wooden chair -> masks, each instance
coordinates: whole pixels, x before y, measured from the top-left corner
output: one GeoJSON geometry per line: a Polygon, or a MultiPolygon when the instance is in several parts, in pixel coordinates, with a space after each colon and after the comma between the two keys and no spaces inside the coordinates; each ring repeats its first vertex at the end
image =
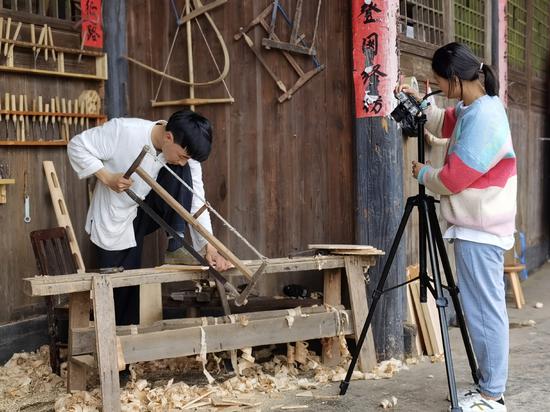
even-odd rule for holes
{"type": "MultiPolygon", "coordinates": [[[[56,227],[56,228],[34,231],[30,233],[30,237],[34,253],[39,274],[50,276],[63,275],[76,273],[77,269],[74,257],[71,252],[67,235],[66,229],[62,227],[56,227]]],[[[65,318],[68,319],[68,306],[61,304],[58,296],[46,296],[50,355],[50,362],[53,372],[59,374],[60,368],[59,315],[63,313],[66,314],[65,318]]]]}
{"type": "Polygon", "coordinates": [[[516,308],[521,309],[525,304],[525,300],[521,284],[519,278],[518,273],[525,269],[525,265],[521,264],[510,264],[504,266],[504,273],[508,278],[514,297],[516,304],[516,308]]]}

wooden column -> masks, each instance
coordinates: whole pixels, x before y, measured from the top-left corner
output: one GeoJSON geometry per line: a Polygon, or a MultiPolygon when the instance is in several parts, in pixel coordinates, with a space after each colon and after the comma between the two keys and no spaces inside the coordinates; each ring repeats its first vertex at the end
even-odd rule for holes
{"type": "MultiPolygon", "coordinates": [[[[356,243],[372,245],[383,250],[389,250],[404,208],[403,189],[403,170],[409,171],[409,165],[403,165],[402,138],[396,124],[389,116],[394,102],[393,90],[397,82],[398,67],[397,44],[397,26],[398,0],[375,1],[367,4],[362,0],[353,0],[352,13],[355,107],[355,155],[356,177],[356,243]]],[[[382,296],[372,324],[376,351],[381,358],[400,357],[403,353],[404,288],[399,288],[382,296]]],[[[403,281],[405,276],[405,238],[403,240],[385,285],[391,286],[403,281]]],[[[379,280],[383,262],[370,270],[369,292],[373,292],[379,280]]]]}
{"type": "Polygon", "coordinates": [[[506,4],[506,0],[492,0],[491,7],[491,25],[492,29],[491,49],[492,53],[491,58],[491,65],[497,69],[500,87],[499,96],[507,107],[508,97],[507,93],[508,89],[508,72],[507,49],[507,44],[506,37],[507,33],[506,4]]]}
{"type": "Polygon", "coordinates": [[[105,101],[106,111],[108,118],[121,117],[127,115],[127,103],[128,65],[127,61],[120,56],[127,54],[126,49],[126,1],[124,0],[103,2],[103,11],[104,33],[105,38],[104,45],[105,51],[108,56],[108,73],[109,79],[105,85],[105,101]]]}

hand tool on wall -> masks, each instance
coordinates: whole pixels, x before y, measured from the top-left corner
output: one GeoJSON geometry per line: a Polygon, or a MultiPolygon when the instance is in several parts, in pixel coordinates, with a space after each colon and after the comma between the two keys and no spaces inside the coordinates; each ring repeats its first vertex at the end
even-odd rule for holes
{"type": "MultiPolygon", "coordinates": [[[[20,129],[19,136],[19,140],[21,141],[25,141],[25,136],[26,132],[25,125],[25,118],[21,113],[19,116],[19,131],[20,129]]],[[[24,97],[23,95],[19,95],[19,112],[23,112],[24,110],[24,97]]]]}
{"type": "MultiPolygon", "coordinates": [[[[12,121],[14,126],[15,136],[17,141],[21,140],[20,139],[20,133],[17,115],[13,114],[12,115],[12,121]]],[[[17,110],[16,97],[15,95],[11,95],[11,109],[14,113],[17,110]]]]}
{"type": "Polygon", "coordinates": [[[51,26],[48,26],[47,31],[48,31],[47,35],[48,41],[48,45],[53,48],[51,50],[53,60],[56,61],[57,61],[55,47],[53,40],[53,38],[51,26]]]}
{"type": "MultiPolygon", "coordinates": [[[[72,115],[68,118],[67,133],[68,133],[67,140],[68,141],[72,135],[71,136],[72,131],[71,130],[73,122],[73,117],[72,115]]],[[[68,105],[68,112],[71,114],[73,114],[72,105],[72,100],[70,99],[69,98],[67,103],[68,105]]]]}
{"type": "MultiPolygon", "coordinates": [[[[9,40],[10,36],[11,24],[11,20],[10,16],[7,20],[6,29],[6,34],[5,39],[8,40],[9,40]]],[[[9,42],[6,42],[5,46],[4,44],[4,56],[7,56],[9,46],[9,42]]]]}
{"type": "MultiPolygon", "coordinates": [[[[62,129],[61,138],[66,141],[70,140],[69,139],[68,122],[68,118],[67,116],[63,116],[62,121],[62,129]]],[[[61,101],[61,112],[65,114],[67,114],[66,98],[62,98],[61,101]]]]}
{"type": "MultiPolygon", "coordinates": [[[[30,139],[34,141],[38,140],[37,139],[36,122],[36,116],[34,113],[31,120],[32,121],[31,126],[30,139]]],[[[37,112],[37,101],[36,99],[32,99],[32,105],[31,103],[32,112],[35,113],[37,112]]]]}
{"type": "Polygon", "coordinates": [[[10,136],[9,131],[9,116],[7,113],[10,109],[10,97],[9,93],[5,93],[4,108],[6,112],[4,116],[6,133],[6,140],[9,140],[10,136]]]}
{"type": "Polygon", "coordinates": [[[1,54],[2,46],[2,41],[1,41],[3,37],[3,32],[4,18],[2,17],[0,17],[0,52],[1,54]]]}
{"type": "MultiPolygon", "coordinates": [[[[25,136],[26,140],[32,140],[30,126],[30,116],[25,114],[24,118],[25,128],[26,133],[25,136]]],[[[26,94],[22,97],[24,97],[24,103],[23,105],[25,113],[29,111],[28,101],[28,98],[26,94]]]]}
{"type": "Polygon", "coordinates": [[[54,114],[57,110],[56,104],[56,100],[53,96],[50,100],[50,107],[52,130],[52,139],[50,140],[57,140],[59,135],[59,129],[56,122],[56,117],[54,114]]]}
{"type": "MultiPolygon", "coordinates": [[[[22,22],[19,22],[15,31],[12,39],[14,42],[16,41],[18,37],[22,26],[22,22]]],[[[14,60],[13,59],[13,52],[15,44],[13,43],[11,43],[8,53],[8,59],[14,60]]]]}
{"type": "MultiPolygon", "coordinates": [[[[31,23],[30,28],[31,41],[33,45],[32,49],[33,55],[34,57],[36,54],[36,40],[35,25],[31,23]]],[[[34,60],[35,66],[36,68],[36,60],[34,60]]]]}
{"type": "Polygon", "coordinates": [[[24,219],[23,219],[25,223],[29,223],[31,222],[30,209],[30,197],[28,187],[28,174],[26,170],[24,173],[24,219]]]}
{"type": "Polygon", "coordinates": [[[42,96],[38,96],[38,110],[41,114],[38,116],[39,128],[40,129],[39,136],[38,140],[45,140],[46,136],[44,128],[44,117],[42,113],[43,113],[43,101],[42,96]]]}
{"type": "Polygon", "coordinates": [[[45,61],[48,61],[48,58],[49,50],[47,46],[48,46],[48,27],[45,23],[44,28],[44,32],[43,45],[45,46],[44,51],[44,55],[45,61]]]}
{"type": "MultiPolygon", "coordinates": [[[[37,45],[36,50],[34,57],[34,63],[36,67],[36,62],[41,50],[40,46],[43,44],[46,33],[46,26],[43,26],[40,32],[37,45]]],[[[47,61],[47,56],[46,59],[47,61]]]]}
{"type": "MultiPolygon", "coordinates": [[[[56,120],[58,131],[56,136],[56,140],[58,140],[63,139],[62,132],[62,127],[63,129],[62,122],[62,116],[57,115],[56,120]]],[[[59,114],[61,112],[60,97],[56,95],[55,100],[55,112],[59,114]]]]}
{"type": "Polygon", "coordinates": [[[48,135],[49,117],[50,106],[47,102],[44,107],[45,107],[44,113],[45,112],[44,118],[45,124],[44,136],[44,140],[51,140],[48,135]]]}
{"type": "MultiPolygon", "coordinates": [[[[73,135],[79,134],[81,131],[79,124],[81,125],[83,120],[82,118],[77,118],[79,117],[75,118],[74,127],[74,131],[73,135]]],[[[74,113],[76,114],[80,114],[79,100],[75,98],[74,103],[74,113]]]]}

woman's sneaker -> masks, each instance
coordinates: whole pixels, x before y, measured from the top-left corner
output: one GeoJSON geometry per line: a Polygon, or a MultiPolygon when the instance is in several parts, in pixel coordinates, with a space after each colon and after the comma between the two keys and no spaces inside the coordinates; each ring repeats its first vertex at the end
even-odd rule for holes
{"type": "Polygon", "coordinates": [[[465,398],[459,401],[459,405],[462,409],[462,412],[506,412],[507,410],[502,397],[498,400],[490,400],[483,398],[479,393],[476,395],[472,395],[465,398]]]}
{"type": "MultiPolygon", "coordinates": [[[[458,400],[459,402],[464,399],[468,398],[472,396],[479,395],[479,387],[476,385],[472,385],[470,388],[466,389],[461,389],[457,390],[457,394],[458,400]]],[[[449,402],[451,401],[450,394],[447,395],[447,399],[449,402]]]]}

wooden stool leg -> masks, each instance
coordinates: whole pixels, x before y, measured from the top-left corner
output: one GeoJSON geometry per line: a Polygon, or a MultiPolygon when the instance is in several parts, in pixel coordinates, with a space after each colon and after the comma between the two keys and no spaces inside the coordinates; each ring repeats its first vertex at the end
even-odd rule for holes
{"type": "Polygon", "coordinates": [[[118,371],[118,351],[116,337],[115,315],[114,304],[113,289],[109,275],[95,275],[92,282],[93,286],[94,312],[96,340],[96,344],[103,408],[104,411],[120,412],[120,387],[118,371]]]}
{"type": "MultiPolygon", "coordinates": [[[[345,256],[345,262],[346,274],[347,278],[353,319],[353,326],[356,342],[358,341],[365,321],[368,315],[368,305],[365,280],[363,267],[368,267],[360,256],[345,256]]],[[[369,328],[358,359],[359,363],[359,369],[363,372],[370,372],[377,365],[372,328],[369,328]]]]}
{"type": "Polygon", "coordinates": [[[509,272],[509,276],[513,292],[514,297],[516,304],[517,309],[521,309],[523,305],[522,306],[521,295],[521,286],[519,280],[518,274],[514,271],[515,272],[509,272]]]}
{"type": "Polygon", "coordinates": [[[67,388],[68,392],[75,390],[86,390],[86,384],[87,368],[83,365],[73,361],[72,357],[74,340],[74,335],[73,330],[76,328],[83,328],[88,327],[90,318],[90,294],[87,290],[86,292],[72,293],[69,298],[69,317],[68,350],[68,371],[67,388]]]}
{"type": "MultiPolygon", "coordinates": [[[[324,290],[323,295],[324,303],[332,306],[341,305],[341,269],[337,268],[338,269],[328,269],[324,271],[324,290]]],[[[337,337],[323,339],[322,361],[324,365],[329,366],[329,367],[338,365],[340,362],[340,351],[339,338],[337,337]]]]}

